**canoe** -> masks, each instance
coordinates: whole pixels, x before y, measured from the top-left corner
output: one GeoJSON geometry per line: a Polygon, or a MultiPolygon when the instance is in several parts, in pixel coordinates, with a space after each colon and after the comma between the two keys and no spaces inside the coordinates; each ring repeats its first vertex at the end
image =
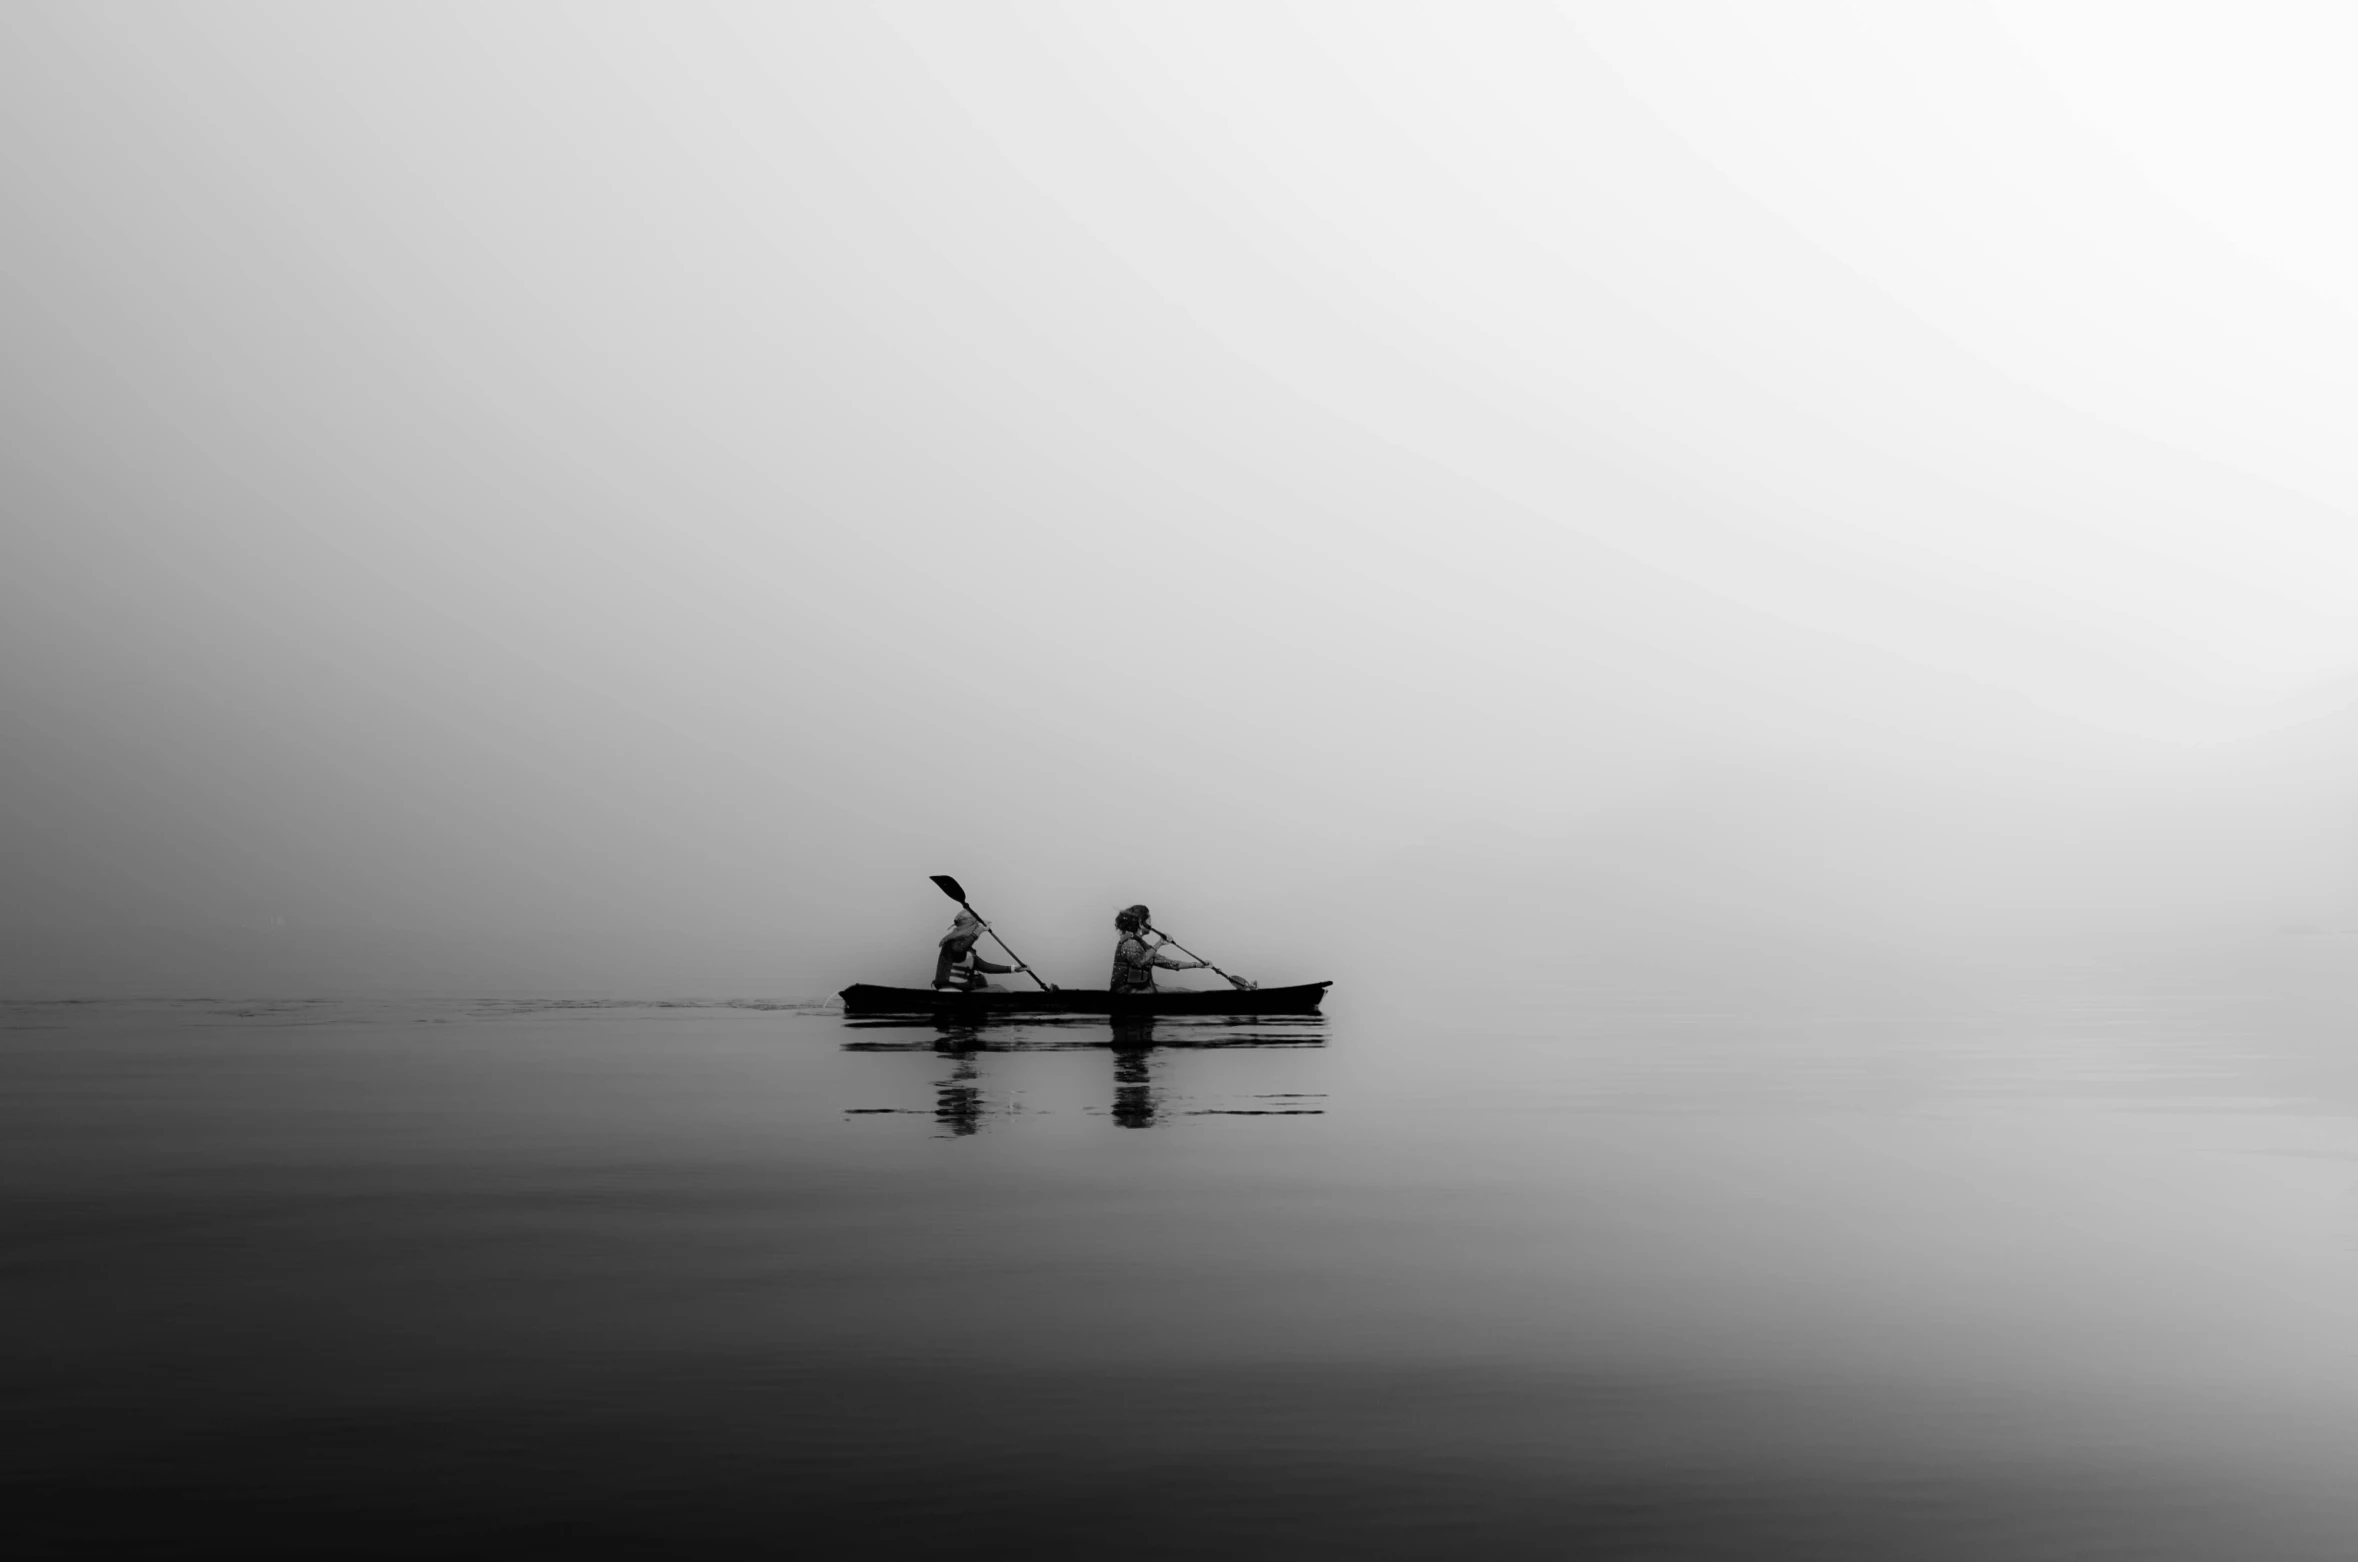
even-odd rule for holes
{"type": "Polygon", "coordinates": [[[1250,990],[1160,991],[1144,994],[1117,994],[1101,989],[962,992],[855,984],[840,991],[845,1014],[1029,1014],[1062,1013],[1139,1015],[1174,1014],[1315,1014],[1330,982],[1321,982],[1250,990]]]}

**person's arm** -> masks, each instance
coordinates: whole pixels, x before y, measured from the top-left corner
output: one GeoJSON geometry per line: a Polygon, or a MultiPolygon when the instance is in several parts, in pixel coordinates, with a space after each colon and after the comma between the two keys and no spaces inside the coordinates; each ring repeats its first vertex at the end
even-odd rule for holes
{"type": "Polygon", "coordinates": [[[987,974],[1007,974],[1019,968],[1018,967],[993,963],[976,956],[970,960],[971,969],[987,974]]]}
{"type": "Polygon", "coordinates": [[[1182,960],[1169,957],[1161,952],[1162,945],[1158,944],[1152,950],[1147,952],[1147,963],[1166,969],[1175,970],[1188,970],[1204,968],[1204,962],[1197,960],[1182,960]]]}

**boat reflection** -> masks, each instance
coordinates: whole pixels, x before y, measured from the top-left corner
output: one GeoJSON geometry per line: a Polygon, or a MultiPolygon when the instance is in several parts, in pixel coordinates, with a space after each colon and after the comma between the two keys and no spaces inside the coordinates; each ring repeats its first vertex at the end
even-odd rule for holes
{"type": "MultiPolygon", "coordinates": [[[[1112,1056],[1111,1118],[1119,1128],[1147,1128],[1180,1116],[1323,1116],[1323,1092],[1271,1091],[1245,1096],[1250,1105],[1191,1105],[1157,1086],[1157,1053],[1324,1048],[1326,1019],[1321,1015],[1232,1017],[1209,1016],[1071,1017],[1014,1020],[884,1017],[846,1021],[860,1036],[843,1044],[846,1052],[926,1054],[945,1065],[935,1080],[934,1120],[949,1137],[978,1133],[987,1116],[1010,1116],[1020,1108],[1010,1087],[996,1107],[986,1100],[983,1058],[988,1054],[1106,1051],[1112,1056]]],[[[846,1115],[921,1115],[917,1108],[851,1107],[846,1115]]]]}

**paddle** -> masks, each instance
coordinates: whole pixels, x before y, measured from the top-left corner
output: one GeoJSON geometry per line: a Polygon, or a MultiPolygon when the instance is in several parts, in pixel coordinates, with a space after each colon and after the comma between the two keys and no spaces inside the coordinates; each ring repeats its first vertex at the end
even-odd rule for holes
{"type": "Polygon", "coordinates": [[[931,879],[944,894],[958,903],[981,923],[983,927],[1018,966],[1033,977],[1043,991],[1054,990],[1017,955],[968,902],[965,893],[957,880],[950,875],[930,875],[931,879]]]}
{"type": "Polygon", "coordinates": [[[1178,948],[1190,958],[1198,960],[1204,967],[1210,969],[1230,982],[1233,987],[1241,991],[1257,990],[1258,984],[1230,974],[1199,956],[1159,929],[1147,925],[1143,930],[1154,933],[1172,946],[1178,948]]]}

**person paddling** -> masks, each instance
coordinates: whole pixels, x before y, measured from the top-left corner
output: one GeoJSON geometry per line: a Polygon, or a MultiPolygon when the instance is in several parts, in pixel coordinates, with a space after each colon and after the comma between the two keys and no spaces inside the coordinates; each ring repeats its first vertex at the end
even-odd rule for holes
{"type": "Polygon", "coordinates": [[[983,959],[974,953],[974,946],[984,930],[982,922],[972,912],[961,909],[947,934],[939,941],[937,963],[932,984],[933,988],[967,991],[985,990],[989,985],[984,979],[986,975],[1005,974],[1029,967],[1000,965],[983,959]]]}
{"type": "Polygon", "coordinates": [[[1205,968],[1202,961],[1176,959],[1160,952],[1164,940],[1161,934],[1152,935],[1156,942],[1149,944],[1145,930],[1150,920],[1149,908],[1142,904],[1131,906],[1116,914],[1115,925],[1121,936],[1115,953],[1108,989],[1115,993],[1151,993],[1155,991],[1153,969],[1188,970],[1205,968]]]}

